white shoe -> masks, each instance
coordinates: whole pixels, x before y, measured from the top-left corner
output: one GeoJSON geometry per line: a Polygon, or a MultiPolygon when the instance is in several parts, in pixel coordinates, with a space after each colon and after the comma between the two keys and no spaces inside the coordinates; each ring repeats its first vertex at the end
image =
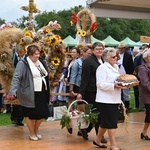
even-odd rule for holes
{"type": "Polygon", "coordinates": [[[55,119],[52,117],[47,117],[49,118],[45,121],[53,121],[55,119]]]}
{"type": "Polygon", "coordinates": [[[36,134],[37,138],[40,139],[42,138],[41,134],[36,134]]]}
{"type": "Polygon", "coordinates": [[[29,139],[35,141],[39,140],[38,139],[38,137],[33,137],[29,135],[29,139]]]}
{"type": "Polygon", "coordinates": [[[7,110],[6,109],[2,112],[5,113],[6,113],[7,110]]]}

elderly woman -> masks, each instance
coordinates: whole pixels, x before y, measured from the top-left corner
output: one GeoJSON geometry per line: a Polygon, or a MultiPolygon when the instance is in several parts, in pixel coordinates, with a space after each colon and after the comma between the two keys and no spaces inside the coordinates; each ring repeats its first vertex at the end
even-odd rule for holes
{"type": "Polygon", "coordinates": [[[93,140],[93,144],[101,148],[108,148],[100,142],[102,137],[106,131],[107,129],[110,141],[110,149],[113,150],[118,150],[117,146],[116,145],[115,136],[118,120],[118,106],[121,102],[121,86],[115,83],[115,79],[116,80],[118,76],[120,76],[118,65],[115,63],[117,63],[117,59],[116,50],[113,48],[106,48],[103,52],[102,56],[105,61],[104,64],[100,65],[97,69],[96,74],[96,79],[97,89],[96,100],[95,100],[97,104],[96,104],[98,109],[100,113],[101,122],[98,133],[94,141],[93,140]]]}
{"type": "Polygon", "coordinates": [[[142,65],[139,66],[138,71],[138,76],[140,80],[139,90],[140,98],[143,102],[145,106],[146,111],[145,122],[143,130],[141,134],[141,139],[148,140],[150,140],[150,138],[147,134],[147,131],[149,127],[150,123],[150,49],[147,50],[147,51],[143,53],[143,57],[144,61],[142,64],[142,65]]]}
{"type": "Polygon", "coordinates": [[[29,130],[29,139],[35,141],[42,138],[42,137],[39,131],[39,128],[44,118],[46,118],[50,116],[48,107],[49,97],[49,90],[50,92],[49,85],[48,72],[46,64],[44,60],[40,58],[40,49],[36,44],[32,44],[27,47],[27,55],[24,56],[18,63],[15,70],[11,84],[9,95],[8,94],[7,99],[11,100],[16,98],[17,97],[19,100],[23,110],[23,115],[25,118],[27,126],[29,130]]]}

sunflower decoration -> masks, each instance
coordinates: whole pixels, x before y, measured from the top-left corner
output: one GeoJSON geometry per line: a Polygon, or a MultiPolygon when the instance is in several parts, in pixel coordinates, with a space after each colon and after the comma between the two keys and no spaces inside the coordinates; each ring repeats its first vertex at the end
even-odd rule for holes
{"type": "Polygon", "coordinates": [[[23,35],[26,36],[28,36],[32,38],[33,37],[32,32],[28,31],[25,31],[23,35]]]}
{"type": "Polygon", "coordinates": [[[58,57],[54,57],[53,59],[52,57],[51,63],[53,66],[58,67],[59,66],[61,61],[60,60],[58,57]]]}
{"type": "Polygon", "coordinates": [[[86,31],[80,30],[78,32],[77,30],[77,35],[80,36],[85,37],[86,35],[86,31]]]}
{"type": "MultiPolygon", "coordinates": [[[[26,53],[26,49],[25,48],[27,45],[32,43],[33,42],[33,38],[32,38],[29,36],[24,36],[24,37],[20,39],[18,43],[18,47],[17,52],[19,57],[25,56],[23,55],[26,53]]],[[[29,33],[30,33],[30,32],[29,31],[29,33]]]]}
{"type": "Polygon", "coordinates": [[[82,32],[82,30],[78,30],[80,31],[77,31],[77,35],[80,36],[81,36],[82,32]]]}
{"type": "Polygon", "coordinates": [[[52,31],[48,28],[45,28],[43,31],[44,34],[48,34],[52,31]]]}
{"type": "Polygon", "coordinates": [[[55,35],[51,36],[49,36],[46,44],[49,46],[53,46],[53,45],[57,44],[58,40],[58,37],[55,35]]]}

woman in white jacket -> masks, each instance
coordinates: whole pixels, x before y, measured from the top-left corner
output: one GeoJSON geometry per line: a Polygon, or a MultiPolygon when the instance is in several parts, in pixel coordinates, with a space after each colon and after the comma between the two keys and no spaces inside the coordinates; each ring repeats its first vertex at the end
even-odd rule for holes
{"type": "Polygon", "coordinates": [[[121,86],[115,83],[115,81],[120,74],[118,65],[116,64],[117,60],[116,50],[113,48],[107,48],[103,51],[103,55],[102,56],[105,61],[104,64],[100,65],[97,69],[96,74],[97,92],[96,97],[97,107],[100,113],[101,119],[101,124],[99,128],[98,134],[93,142],[93,144],[101,148],[107,148],[107,146],[103,145],[100,142],[102,137],[106,131],[107,129],[110,141],[110,149],[113,150],[118,150],[117,145],[116,147],[115,135],[117,126],[118,118],[118,106],[121,102],[121,86]]]}

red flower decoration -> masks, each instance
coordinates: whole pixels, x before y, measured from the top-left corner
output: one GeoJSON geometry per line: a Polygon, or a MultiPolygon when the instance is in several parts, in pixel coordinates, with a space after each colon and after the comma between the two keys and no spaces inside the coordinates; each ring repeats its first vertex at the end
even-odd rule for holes
{"type": "Polygon", "coordinates": [[[75,24],[77,21],[77,17],[75,12],[73,12],[71,18],[72,23],[75,24]]]}
{"type": "Polygon", "coordinates": [[[92,24],[90,28],[90,31],[95,32],[95,31],[97,28],[98,24],[96,22],[92,23],[92,24]]]}

